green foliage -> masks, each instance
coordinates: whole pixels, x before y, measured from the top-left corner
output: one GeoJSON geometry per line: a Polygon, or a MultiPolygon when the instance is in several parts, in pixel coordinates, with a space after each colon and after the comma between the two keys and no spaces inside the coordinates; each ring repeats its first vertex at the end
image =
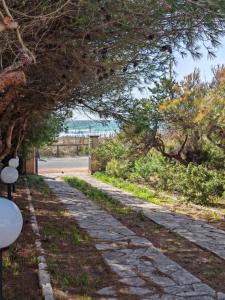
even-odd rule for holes
{"type": "Polygon", "coordinates": [[[26,137],[23,143],[21,150],[23,156],[26,157],[31,149],[35,147],[35,148],[39,148],[45,146],[43,145],[51,144],[57,138],[59,134],[62,130],[64,125],[65,115],[64,113],[59,112],[57,113],[52,113],[47,116],[44,118],[34,117],[31,121],[33,124],[33,126],[30,126],[28,132],[26,133],[26,137]]]}
{"type": "Polygon", "coordinates": [[[166,158],[161,154],[155,151],[151,151],[147,156],[143,156],[136,160],[131,165],[128,160],[110,160],[108,161],[105,174],[97,173],[94,175],[99,179],[130,192],[131,192],[136,196],[149,201],[149,196],[152,201],[153,194],[149,194],[149,190],[142,187],[137,186],[137,183],[148,185],[155,189],[167,191],[174,193],[179,193],[183,195],[187,201],[205,205],[217,201],[219,197],[222,197],[225,190],[225,180],[222,167],[224,162],[222,158],[223,156],[222,152],[218,149],[210,148],[210,154],[206,164],[204,165],[198,165],[191,163],[186,167],[175,160],[166,158]],[[215,166],[221,167],[217,171],[215,166]]]}
{"type": "Polygon", "coordinates": [[[201,81],[199,69],[195,71],[178,84],[173,80],[162,79],[150,89],[151,95],[149,99],[137,99],[128,109],[125,119],[122,123],[123,131],[117,139],[107,146],[107,141],[104,145],[104,155],[98,155],[98,163],[104,167],[97,169],[105,172],[109,176],[147,184],[157,189],[180,193],[189,201],[202,204],[207,204],[216,200],[224,194],[224,169],[225,165],[224,138],[224,111],[225,67],[222,66],[215,70],[214,78],[210,84],[201,81]],[[116,155],[117,146],[123,150],[123,155],[116,155]]]}
{"type": "Polygon", "coordinates": [[[225,154],[223,150],[207,140],[205,140],[203,144],[203,150],[204,150],[206,154],[206,158],[203,165],[210,169],[223,170],[225,169],[225,154]]]}
{"type": "Polygon", "coordinates": [[[136,99],[126,115],[126,119],[122,123],[122,127],[124,131],[124,138],[125,142],[129,141],[130,147],[130,153],[129,158],[132,160],[137,160],[137,158],[148,154],[151,149],[155,149],[163,154],[164,157],[174,159],[186,166],[191,162],[198,164],[208,163],[209,167],[220,167],[223,165],[222,160],[225,160],[224,126],[224,108],[225,68],[222,66],[216,70],[213,81],[210,83],[201,82],[200,73],[197,69],[191,74],[187,76],[180,83],[163,78],[150,89],[151,93],[149,99],[136,99]]]}
{"type": "Polygon", "coordinates": [[[202,166],[197,166],[193,164],[189,164],[185,171],[180,177],[180,183],[181,189],[184,195],[188,201],[194,202],[198,204],[208,204],[209,202],[213,202],[216,197],[221,197],[225,189],[225,181],[224,174],[217,172],[208,170],[202,166]]]}
{"type": "Polygon", "coordinates": [[[112,185],[121,189],[127,191],[131,193],[135,196],[145,200],[145,201],[150,202],[157,204],[160,204],[160,197],[159,199],[156,195],[155,197],[155,192],[146,187],[135,184],[123,179],[110,176],[104,173],[98,172],[93,175],[98,179],[106,183],[112,184],[112,185]]]}
{"type": "Polygon", "coordinates": [[[106,169],[106,173],[111,176],[123,178],[127,178],[128,174],[129,166],[129,161],[127,160],[119,160],[113,159],[107,163],[106,169]]]}
{"type": "Polygon", "coordinates": [[[151,176],[156,176],[160,173],[165,172],[166,160],[163,156],[156,152],[151,152],[153,153],[149,153],[147,156],[143,156],[136,160],[134,164],[133,173],[139,174],[141,178],[145,179],[147,182],[149,178],[151,176]]]}
{"type": "Polygon", "coordinates": [[[105,171],[108,162],[112,159],[116,160],[123,159],[126,157],[126,147],[120,140],[116,138],[117,139],[108,139],[103,141],[99,144],[97,148],[92,150],[92,164],[94,165],[94,169],[97,171],[105,171]]]}
{"type": "MultiPolygon", "coordinates": [[[[98,113],[102,116],[108,117],[123,118],[127,111],[127,107],[131,104],[130,93],[133,87],[143,87],[143,83],[151,83],[167,72],[169,61],[173,60],[176,52],[185,55],[188,51],[196,58],[200,58],[199,43],[203,41],[208,53],[212,56],[212,48],[218,45],[218,41],[224,32],[224,14],[225,8],[224,1],[184,1],[173,0],[167,1],[146,0],[142,1],[64,1],[58,0],[40,1],[36,0],[26,1],[11,0],[7,5],[13,16],[18,22],[23,41],[18,38],[19,34],[9,34],[8,30],[1,34],[0,50],[2,54],[2,68],[11,67],[7,70],[24,70],[26,63],[31,63],[31,56],[36,56],[37,64],[26,70],[27,82],[27,87],[21,89],[19,94],[1,111],[1,137],[8,148],[7,133],[12,119],[16,121],[12,136],[17,137],[19,132],[24,130],[24,124],[26,119],[25,133],[26,146],[40,146],[44,143],[49,142],[58,130],[56,124],[46,112],[54,111],[62,107],[82,107],[98,113]]],[[[3,95],[9,90],[4,88],[3,95]]]]}
{"type": "Polygon", "coordinates": [[[217,197],[221,197],[225,188],[225,181],[224,174],[218,171],[208,170],[204,165],[195,165],[191,163],[186,167],[172,160],[170,161],[159,155],[154,155],[147,157],[145,157],[135,162],[135,174],[138,174],[147,183],[157,188],[173,192],[178,192],[183,194],[187,200],[195,203],[206,204],[214,201],[217,197]]]}

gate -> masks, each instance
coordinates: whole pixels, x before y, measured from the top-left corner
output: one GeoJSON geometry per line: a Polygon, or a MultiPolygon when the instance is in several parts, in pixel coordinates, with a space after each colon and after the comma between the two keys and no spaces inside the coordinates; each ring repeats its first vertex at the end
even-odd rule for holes
{"type": "Polygon", "coordinates": [[[64,138],[60,138],[59,140],[52,144],[44,147],[44,148],[39,149],[39,156],[42,157],[69,157],[84,156],[88,156],[89,154],[90,143],[90,139],[89,137],[77,138],[71,137],[68,137],[64,138]]]}

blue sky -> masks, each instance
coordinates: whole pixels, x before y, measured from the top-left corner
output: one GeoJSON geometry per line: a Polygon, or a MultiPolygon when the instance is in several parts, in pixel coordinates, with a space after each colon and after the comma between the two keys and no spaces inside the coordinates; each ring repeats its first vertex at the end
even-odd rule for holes
{"type": "Polygon", "coordinates": [[[202,51],[203,57],[199,60],[193,60],[190,54],[184,60],[183,58],[178,56],[177,59],[178,63],[175,69],[177,76],[178,81],[183,79],[184,77],[192,72],[193,72],[194,68],[197,67],[199,68],[201,72],[201,76],[202,80],[204,80],[208,81],[212,78],[212,74],[211,70],[213,66],[215,66],[219,64],[225,64],[225,38],[221,40],[221,46],[217,49],[215,51],[216,56],[213,60],[208,59],[207,55],[207,51],[203,48],[202,51]]]}
{"type": "MultiPolygon", "coordinates": [[[[182,57],[178,55],[177,58],[177,64],[175,68],[176,76],[176,77],[178,81],[182,80],[185,76],[193,72],[195,68],[199,68],[201,73],[201,76],[202,80],[206,81],[210,81],[212,77],[212,73],[211,71],[213,66],[215,66],[219,64],[224,64],[225,66],[225,38],[221,40],[221,46],[215,50],[216,57],[215,58],[210,60],[207,55],[207,51],[203,48],[201,51],[203,55],[201,59],[197,60],[193,60],[193,59],[190,54],[187,57],[183,58],[182,57]]],[[[82,120],[86,120],[88,119],[88,115],[84,113],[76,111],[74,111],[74,117],[77,119],[82,120]]],[[[135,94],[138,97],[146,97],[148,93],[144,92],[141,94],[138,90],[135,94]]],[[[90,117],[95,119],[99,119],[98,116],[90,115],[90,117]]]]}

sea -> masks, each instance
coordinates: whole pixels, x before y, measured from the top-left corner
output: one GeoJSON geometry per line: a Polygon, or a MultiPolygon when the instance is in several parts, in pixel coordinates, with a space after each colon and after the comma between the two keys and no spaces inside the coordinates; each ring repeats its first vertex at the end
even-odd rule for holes
{"type": "Polygon", "coordinates": [[[60,133],[60,137],[67,136],[74,136],[81,137],[93,135],[103,136],[108,137],[116,135],[119,131],[119,127],[117,122],[113,120],[79,120],[71,118],[65,121],[65,129],[64,131],[60,133]]]}

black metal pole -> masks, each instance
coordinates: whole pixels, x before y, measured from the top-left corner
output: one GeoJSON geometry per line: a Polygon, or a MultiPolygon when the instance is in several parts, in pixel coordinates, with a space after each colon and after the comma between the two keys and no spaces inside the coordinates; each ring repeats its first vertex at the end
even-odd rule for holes
{"type": "Polygon", "coordinates": [[[8,199],[12,200],[12,195],[11,188],[11,184],[7,184],[7,185],[8,199]]]}
{"type": "Polygon", "coordinates": [[[15,182],[12,186],[12,189],[13,193],[16,193],[16,186],[15,182]]]}
{"type": "Polygon", "coordinates": [[[1,248],[0,251],[0,300],[3,300],[3,256],[1,248]]]}

